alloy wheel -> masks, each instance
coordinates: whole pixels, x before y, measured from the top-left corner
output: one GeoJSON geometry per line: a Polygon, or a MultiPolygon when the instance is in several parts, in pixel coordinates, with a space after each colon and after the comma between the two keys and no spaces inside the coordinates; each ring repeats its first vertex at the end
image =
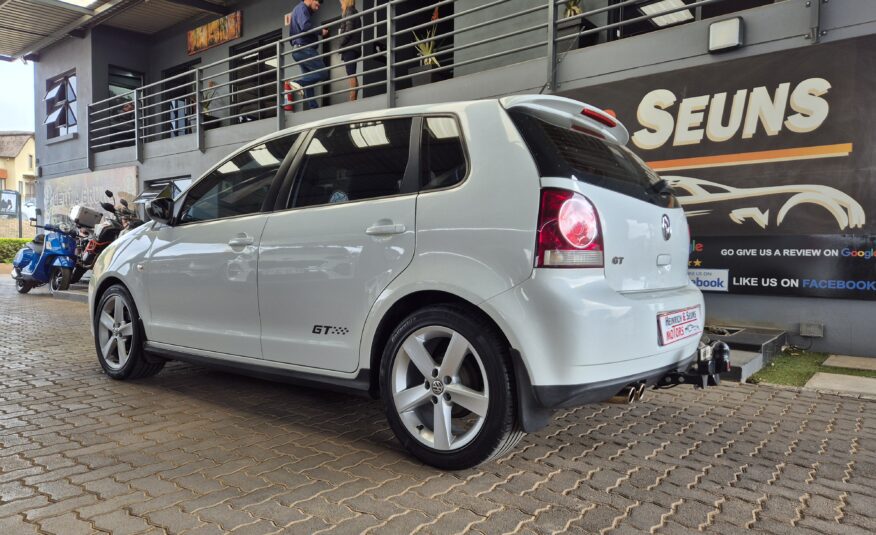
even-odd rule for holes
{"type": "Polygon", "coordinates": [[[407,337],[397,352],[391,371],[391,392],[395,409],[408,432],[425,446],[441,451],[459,450],[474,440],[486,420],[489,403],[489,386],[483,362],[472,345],[464,336],[452,329],[441,326],[428,326],[415,331],[407,337]]]}
{"type": "Polygon", "coordinates": [[[121,296],[115,295],[106,300],[100,312],[98,330],[100,349],[104,360],[109,367],[114,370],[119,370],[125,366],[130,355],[134,327],[130,309],[121,296]]]}

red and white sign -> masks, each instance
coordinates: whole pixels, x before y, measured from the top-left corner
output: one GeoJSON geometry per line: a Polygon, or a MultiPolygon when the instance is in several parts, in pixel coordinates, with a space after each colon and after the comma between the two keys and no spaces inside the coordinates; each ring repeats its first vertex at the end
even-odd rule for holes
{"type": "Polygon", "coordinates": [[[702,318],[701,307],[699,305],[676,311],[662,313],[657,316],[659,335],[659,342],[661,346],[669,345],[681,340],[701,335],[703,322],[702,318]]]}

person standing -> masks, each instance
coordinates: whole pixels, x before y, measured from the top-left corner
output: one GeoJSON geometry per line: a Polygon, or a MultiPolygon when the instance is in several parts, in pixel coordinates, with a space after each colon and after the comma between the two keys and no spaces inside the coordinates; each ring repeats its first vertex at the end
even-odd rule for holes
{"type": "MultiPolygon", "coordinates": [[[[329,77],[329,73],[322,58],[315,57],[319,55],[316,45],[319,39],[317,34],[308,32],[313,29],[312,15],[320,9],[320,0],[302,0],[293,10],[291,15],[290,36],[295,38],[292,41],[293,47],[292,56],[305,75],[290,83],[288,89],[297,90],[296,84],[304,87],[303,93],[305,98],[310,98],[306,104],[306,109],[313,109],[319,107],[317,102],[311,98],[315,96],[314,85],[327,81],[329,77]]],[[[323,38],[329,34],[327,29],[323,29],[320,33],[323,38]]]]}
{"type": "Polygon", "coordinates": [[[358,88],[358,79],[355,75],[357,70],[357,61],[361,54],[361,29],[362,23],[355,5],[355,0],[339,0],[342,11],[342,18],[343,22],[339,33],[343,36],[340,43],[341,53],[341,58],[344,64],[348,78],[350,88],[349,99],[351,102],[357,100],[358,88]]]}

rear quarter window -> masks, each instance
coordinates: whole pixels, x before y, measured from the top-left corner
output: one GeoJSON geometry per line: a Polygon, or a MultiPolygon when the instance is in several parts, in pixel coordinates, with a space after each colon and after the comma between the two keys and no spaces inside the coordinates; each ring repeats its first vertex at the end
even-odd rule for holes
{"type": "Polygon", "coordinates": [[[455,119],[451,117],[425,117],[423,122],[421,172],[421,191],[425,191],[450,187],[459,183],[463,180],[467,173],[466,159],[459,127],[455,119]]]}
{"type": "Polygon", "coordinates": [[[562,128],[546,122],[520,111],[510,111],[509,114],[532,154],[541,176],[567,177],[633,197],[650,203],[669,208],[678,206],[673,190],[635,154],[623,145],[585,133],[562,128]]]}

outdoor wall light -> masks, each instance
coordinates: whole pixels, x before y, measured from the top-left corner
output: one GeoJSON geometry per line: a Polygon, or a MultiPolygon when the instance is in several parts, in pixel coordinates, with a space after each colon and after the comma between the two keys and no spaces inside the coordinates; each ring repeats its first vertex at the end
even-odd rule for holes
{"type": "Polygon", "coordinates": [[[743,45],[743,28],[741,16],[712,23],[709,28],[709,53],[721,52],[738,48],[743,45]]]}

